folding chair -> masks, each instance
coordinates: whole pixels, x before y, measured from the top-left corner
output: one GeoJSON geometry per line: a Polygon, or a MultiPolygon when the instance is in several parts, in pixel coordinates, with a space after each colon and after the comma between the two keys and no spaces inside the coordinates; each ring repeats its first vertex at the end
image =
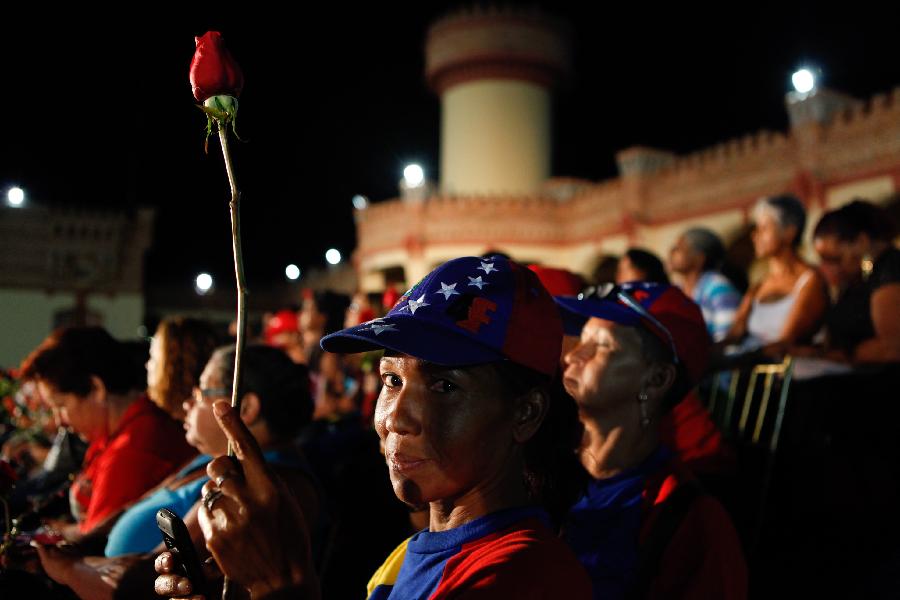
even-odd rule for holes
{"type": "Polygon", "coordinates": [[[734,369],[717,373],[711,378],[712,386],[709,396],[708,407],[714,421],[720,428],[724,436],[734,447],[739,460],[738,489],[736,496],[735,517],[748,555],[752,555],[757,546],[765,519],[778,448],[786,413],[793,368],[793,359],[787,356],[782,362],[774,364],[761,364],[742,369],[734,369]]]}

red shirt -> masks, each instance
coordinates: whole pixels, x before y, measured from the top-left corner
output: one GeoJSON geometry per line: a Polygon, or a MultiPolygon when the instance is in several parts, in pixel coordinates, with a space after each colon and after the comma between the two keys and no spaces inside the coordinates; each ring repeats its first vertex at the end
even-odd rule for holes
{"type": "MultiPolygon", "coordinates": [[[[702,600],[714,598],[724,600],[746,600],[748,593],[748,573],[739,538],[728,514],[722,505],[712,496],[701,494],[694,499],[665,549],[647,595],[648,600],[678,599],[683,600],[702,600]]],[[[679,485],[691,480],[694,476],[675,458],[663,469],[647,478],[643,495],[645,514],[640,533],[640,542],[645,543],[661,513],[663,504],[679,485]]]]}
{"type": "Polygon", "coordinates": [[[673,450],[680,460],[693,472],[701,476],[709,474],[732,473],[737,465],[731,448],[724,442],[721,433],[711,418],[708,411],[703,405],[696,391],[691,391],[684,399],[677,404],[661,419],[659,428],[660,440],[664,445],[673,450]]]}
{"type": "Polygon", "coordinates": [[[80,514],[80,530],[85,533],[141,496],[196,453],[195,449],[186,443],[182,426],[142,395],[126,409],[116,431],[105,437],[92,441],[87,450],[82,470],[73,483],[69,494],[74,507],[80,514]]]}
{"type": "Polygon", "coordinates": [[[432,600],[465,599],[515,599],[544,600],[548,599],[587,600],[591,598],[591,586],[588,575],[572,552],[548,527],[549,519],[541,508],[535,507],[519,507],[499,511],[479,518],[452,529],[438,532],[422,530],[399,545],[368,583],[368,600],[385,600],[389,598],[418,598],[432,600]]]}

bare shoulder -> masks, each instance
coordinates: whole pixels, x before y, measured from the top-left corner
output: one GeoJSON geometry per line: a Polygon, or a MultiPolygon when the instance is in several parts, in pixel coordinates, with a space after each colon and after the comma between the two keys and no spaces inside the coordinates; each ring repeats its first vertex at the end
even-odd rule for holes
{"type": "Polygon", "coordinates": [[[823,275],[817,267],[804,262],[803,269],[800,274],[797,281],[802,290],[807,290],[815,292],[827,289],[827,284],[823,275]]]}

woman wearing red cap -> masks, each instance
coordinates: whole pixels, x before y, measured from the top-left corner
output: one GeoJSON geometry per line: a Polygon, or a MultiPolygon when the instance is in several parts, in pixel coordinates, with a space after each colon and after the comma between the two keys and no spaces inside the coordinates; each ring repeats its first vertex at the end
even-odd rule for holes
{"type": "MultiPolygon", "coordinates": [[[[590,598],[590,581],[572,553],[556,536],[554,520],[561,519],[579,491],[580,469],[575,455],[580,433],[572,400],[556,392],[562,331],[558,310],[532,271],[502,258],[458,258],[439,267],[402,296],[386,316],[324,337],[321,347],[334,353],[385,349],[379,368],[384,385],[376,408],[375,427],[384,444],[391,481],[397,498],[412,506],[430,505],[430,525],[401,544],[369,581],[368,598],[590,598]]],[[[213,481],[205,491],[223,495],[207,503],[200,515],[208,546],[226,574],[251,592],[251,598],[317,597],[320,593],[305,545],[297,541],[306,528],[301,514],[266,471],[255,447],[225,402],[214,406],[222,427],[236,444],[244,475],[238,473],[229,459],[217,459],[208,468],[213,481]]],[[[157,578],[158,593],[188,595],[189,581],[169,574],[157,578]]],[[[172,568],[172,555],[162,554],[156,568],[168,574],[172,568]]]]}
{"type": "Polygon", "coordinates": [[[296,311],[289,309],[283,309],[274,314],[267,320],[264,331],[265,344],[282,349],[296,364],[307,364],[307,355],[300,329],[298,316],[296,311]]]}

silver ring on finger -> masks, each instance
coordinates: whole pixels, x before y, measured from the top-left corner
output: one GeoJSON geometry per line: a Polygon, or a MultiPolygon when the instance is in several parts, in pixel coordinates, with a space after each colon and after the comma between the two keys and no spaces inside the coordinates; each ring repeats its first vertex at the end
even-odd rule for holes
{"type": "Polygon", "coordinates": [[[204,495],[202,499],[202,503],[209,512],[212,513],[214,505],[224,494],[221,490],[216,489],[209,492],[204,495]]]}
{"type": "Polygon", "coordinates": [[[228,472],[224,474],[219,476],[215,478],[215,483],[217,487],[221,487],[222,483],[226,480],[234,477],[234,473],[228,472]]]}

